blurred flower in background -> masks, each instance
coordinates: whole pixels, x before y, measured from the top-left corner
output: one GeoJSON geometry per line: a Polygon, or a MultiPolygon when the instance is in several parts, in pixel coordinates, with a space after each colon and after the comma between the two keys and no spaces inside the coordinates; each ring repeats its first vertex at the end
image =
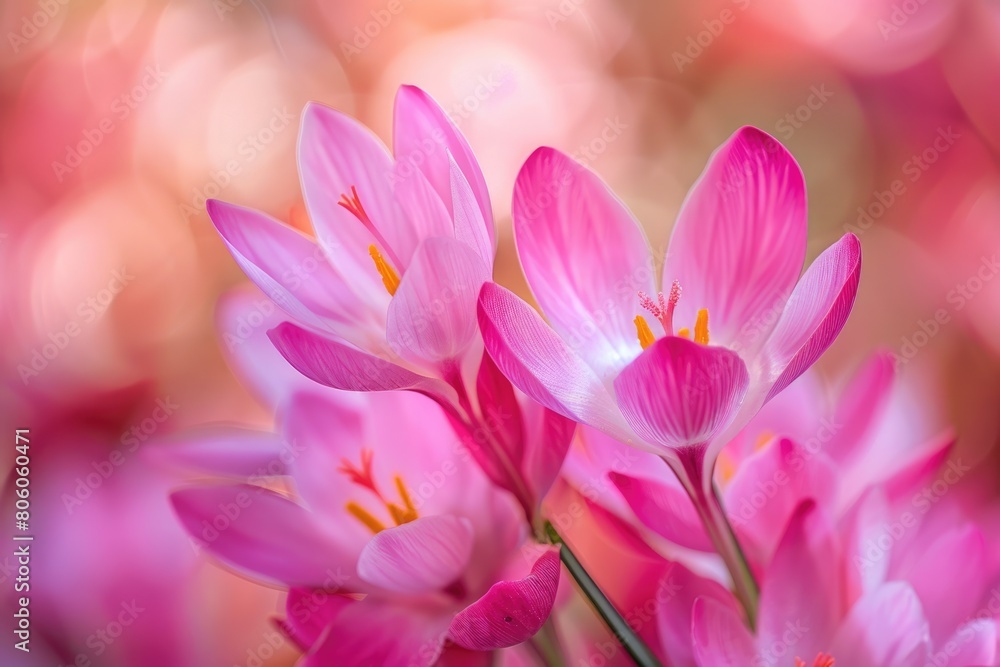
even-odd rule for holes
{"type": "MultiPolygon", "coordinates": [[[[179,483],[146,453],[159,439],[212,421],[271,426],[273,411],[240,385],[224,360],[267,316],[252,298],[215,324],[219,295],[246,281],[207,218],[205,202],[212,197],[251,207],[305,231],[310,228],[296,174],[295,153],[302,108],[312,99],[353,115],[388,141],[393,97],[400,84],[417,84],[435,97],[470,142],[489,186],[500,237],[495,280],[530,299],[513,251],[510,211],[514,177],[538,145],[554,146],[600,174],[645,225],[653,248],[662,254],[681,203],[712,150],[741,125],[756,125],[787,145],[806,175],[810,211],[808,262],[847,231],[861,238],[866,269],[853,316],[818,368],[835,384],[880,346],[889,350],[901,380],[940,414],[918,416],[958,433],[952,455],[972,467],[964,480],[985,498],[996,496],[1000,385],[1000,7],[989,0],[721,0],[650,2],[631,0],[354,0],[334,3],[317,0],[4,0],[0,8],[0,304],[4,324],[0,410],[9,447],[0,448],[0,463],[14,468],[13,429],[31,428],[35,547],[33,656],[40,664],[93,665],[290,665],[298,654],[268,620],[285,609],[279,595],[225,572],[189,540],[171,518],[165,494],[179,483]]],[[[11,571],[0,556],[3,600],[12,596],[11,571]]],[[[613,550],[596,545],[590,559],[614,561],[613,550]]],[[[572,501],[559,492],[549,500],[557,508],[572,501]]],[[[13,484],[3,496],[13,515],[13,484]]]]}

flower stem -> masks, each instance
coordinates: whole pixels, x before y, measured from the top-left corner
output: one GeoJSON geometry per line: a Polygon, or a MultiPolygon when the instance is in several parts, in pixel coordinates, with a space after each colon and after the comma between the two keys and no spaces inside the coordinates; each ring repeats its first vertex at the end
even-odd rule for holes
{"type": "Polygon", "coordinates": [[[555,628],[551,616],[531,640],[530,645],[542,663],[548,667],[564,667],[565,663],[563,658],[561,645],[555,628]]]}
{"type": "Polygon", "coordinates": [[[563,563],[583,593],[622,646],[636,664],[641,667],[661,667],[661,663],[645,643],[627,623],[583,566],[577,557],[559,535],[550,522],[545,522],[545,530],[552,543],[560,545],[560,556],[563,563]]]}

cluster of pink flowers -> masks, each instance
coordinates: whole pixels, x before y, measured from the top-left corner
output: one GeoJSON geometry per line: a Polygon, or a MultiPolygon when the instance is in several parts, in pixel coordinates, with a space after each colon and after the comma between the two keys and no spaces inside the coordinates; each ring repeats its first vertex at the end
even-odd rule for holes
{"type": "MultiPolygon", "coordinates": [[[[512,216],[518,257],[542,314],[491,279],[497,239],[486,181],[471,150],[445,113],[421,90],[405,86],[397,94],[391,153],[369,130],[345,115],[313,103],[303,114],[298,152],[303,194],[315,238],[251,209],[212,200],[208,213],[246,276],[280,307],[232,349],[232,364],[277,414],[274,433],[231,429],[170,450],[175,459],[216,479],[174,491],[172,505],[188,533],[228,567],[289,591],[281,628],[303,651],[303,666],[544,664],[595,663],[585,641],[560,614],[573,605],[569,587],[560,592],[560,554],[593,600],[595,581],[615,608],[656,593],[655,622],[615,629],[623,650],[599,658],[676,666],[968,667],[996,666],[1000,609],[999,545],[959,493],[926,494],[944,470],[959,478],[947,435],[920,446],[902,442],[905,417],[892,408],[895,375],[888,355],[875,355],[830,410],[804,374],[838,336],[851,311],[860,280],[861,244],[849,233],[827,249],[802,274],[807,238],[806,192],[801,170],[781,143],[755,128],[739,129],[713,156],[683,206],[661,268],[635,218],[595,174],[554,149],[540,148],[528,158],[516,180],[512,216]],[[585,572],[547,519],[554,487],[583,497],[602,539],[641,555],[640,586],[623,591],[601,567],[585,572]],[[665,572],[672,580],[668,595],[657,594],[665,572]]],[[[236,293],[222,305],[222,325],[245,312],[253,296],[236,293]]]]}

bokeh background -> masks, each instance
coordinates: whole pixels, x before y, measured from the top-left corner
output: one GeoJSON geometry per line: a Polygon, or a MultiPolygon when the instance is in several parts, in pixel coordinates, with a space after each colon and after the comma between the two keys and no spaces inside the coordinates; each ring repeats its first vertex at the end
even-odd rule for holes
{"type": "MultiPolygon", "coordinates": [[[[866,259],[858,305],[843,334],[819,366],[832,386],[880,346],[896,353],[907,390],[922,394],[919,420],[954,426],[960,437],[955,455],[972,464],[976,487],[995,494],[1000,408],[1000,100],[1000,4],[992,0],[508,0],[3,0],[0,7],[0,305],[2,320],[0,395],[4,471],[13,465],[14,428],[31,428],[34,531],[32,655],[1,652],[3,665],[290,665],[297,657],[269,620],[281,611],[279,594],[231,575],[199,553],[173,523],[164,494],[177,481],[147,457],[148,444],[214,421],[267,425],[271,418],[228,369],[215,320],[219,295],[246,282],[204,214],[204,199],[215,197],[260,209],[305,229],[295,161],[299,114],[306,101],[316,100],[354,114],[388,141],[393,96],[400,83],[416,83],[436,97],[471,141],[486,174],[501,230],[497,281],[527,294],[510,239],[510,196],[519,165],[538,144],[560,147],[600,173],[641,219],[655,248],[663,248],[683,198],[714,148],[740,125],[754,124],[786,143],[805,171],[809,191],[811,257],[848,230],[861,236],[866,259]]],[[[17,573],[9,548],[0,549],[0,584],[6,601],[17,573]]]]}

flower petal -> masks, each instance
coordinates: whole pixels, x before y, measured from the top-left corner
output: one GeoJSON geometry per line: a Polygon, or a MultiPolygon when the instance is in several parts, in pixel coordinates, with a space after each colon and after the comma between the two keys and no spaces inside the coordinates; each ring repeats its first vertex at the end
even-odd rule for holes
{"type": "MultiPolygon", "coordinates": [[[[424,91],[414,86],[404,85],[399,88],[395,102],[393,140],[393,152],[397,162],[419,168],[446,206],[452,202],[451,162],[457,165],[473,192],[491,245],[495,246],[492,209],[486,182],[478,163],[464,136],[436,102],[424,91]]],[[[454,211],[453,205],[448,208],[454,211]]]]}
{"type": "MultiPolygon", "coordinates": [[[[309,103],[304,110],[298,146],[299,169],[305,203],[319,240],[332,262],[351,283],[366,302],[379,309],[388,302],[388,295],[368,253],[369,245],[376,244],[384,252],[397,250],[403,261],[408,259],[406,252],[416,248],[416,239],[412,228],[394,197],[391,183],[394,173],[393,161],[384,145],[368,128],[342,113],[315,103],[309,103]],[[371,223],[390,247],[385,248],[354,214],[338,204],[343,195],[352,196],[352,187],[356,189],[358,197],[371,223]]],[[[395,266],[401,274],[406,266],[395,266]]]]}
{"type": "Polygon", "coordinates": [[[541,502],[559,474],[577,426],[576,422],[565,417],[528,399],[524,401],[524,413],[526,448],[522,465],[523,472],[534,493],[536,502],[541,502]]]}
{"type": "Polygon", "coordinates": [[[612,482],[622,494],[636,516],[644,525],[666,539],[680,546],[695,550],[709,552],[714,549],[688,493],[678,484],[670,485],[637,477],[611,472],[609,476],[612,482]]]}
{"type": "Polygon", "coordinates": [[[695,601],[692,616],[692,640],[698,667],[745,667],[758,664],[768,664],[756,661],[757,657],[754,640],[736,612],[713,599],[700,598],[695,601]]]}
{"type": "Polygon", "coordinates": [[[666,286],[678,279],[684,291],[675,314],[687,326],[693,325],[698,308],[707,308],[712,318],[712,336],[722,344],[736,344],[743,351],[755,350],[764,341],[785,301],[789,298],[804,263],[807,236],[806,191],[802,173],[792,155],[776,140],[757,128],[743,127],[710,157],[707,167],[686,198],[671,236],[661,282],[666,286]]]}
{"type": "Polygon", "coordinates": [[[960,626],[938,652],[931,656],[932,664],[936,667],[962,667],[995,665],[1000,647],[996,619],[975,619],[960,626]]]}
{"type": "Polygon", "coordinates": [[[331,265],[322,249],[298,231],[254,210],[210,199],[206,205],[210,217],[236,261],[251,280],[290,315],[306,324],[327,327],[350,336],[353,328],[379,325],[377,311],[364,305],[331,265]]]}
{"type": "Polygon", "coordinates": [[[502,581],[493,585],[485,595],[456,615],[449,629],[449,636],[457,645],[474,650],[493,650],[518,644],[530,638],[540,629],[551,613],[558,585],[560,569],[558,552],[553,549],[542,554],[534,564],[529,575],[518,581],[502,581]]]}
{"type": "Polygon", "coordinates": [[[846,463],[860,454],[859,449],[866,444],[865,437],[884,413],[887,407],[895,377],[894,360],[890,352],[879,352],[874,355],[858,372],[841,394],[832,422],[837,426],[824,450],[838,463],[846,463]]]}
{"type": "Polygon", "coordinates": [[[395,352],[412,363],[431,366],[460,359],[477,333],[476,304],[481,286],[490,278],[489,269],[475,252],[465,244],[450,238],[429,238],[420,245],[389,306],[386,330],[387,339],[395,352]]]}
{"type": "Polygon", "coordinates": [[[382,391],[406,389],[426,394],[447,405],[455,403],[457,399],[453,389],[440,380],[419,375],[405,368],[342,343],[319,335],[291,323],[286,322],[268,332],[270,338],[284,358],[301,373],[322,385],[352,391],[382,391]]]}
{"type": "Polygon", "coordinates": [[[453,213],[455,238],[465,243],[474,249],[489,266],[493,265],[496,248],[496,241],[492,218],[484,219],[473,190],[454,158],[449,153],[450,169],[451,198],[453,213]]]}
{"type": "MultiPolygon", "coordinates": [[[[269,490],[251,485],[187,487],[173,493],[170,498],[175,511],[186,531],[206,549],[227,563],[259,578],[292,586],[323,587],[333,571],[353,572],[353,568],[334,539],[324,534],[314,516],[304,508],[269,490]]],[[[346,573],[341,582],[342,586],[357,583],[346,573]]]]}
{"type": "Polygon", "coordinates": [[[286,474],[286,464],[291,450],[281,437],[272,432],[238,428],[217,428],[189,434],[170,442],[162,442],[145,448],[157,461],[194,470],[199,473],[244,478],[286,474]]]}
{"type": "Polygon", "coordinates": [[[655,296],[656,286],[652,257],[642,230],[625,206],[596,175],[567,156],[551,148],[539,148],[528,158],[517,177],[512,212],[518,254],[528,283],[543,312],[556,332],[586,359],[602,378],[612,377],[641,351],[634,324],[634,317],[643,312],[636,292],[644,291],[655,296]]]}
{"type": "Polygon", "coordinates": [[[859,240],[852,234],[847,234],[823,252],[808,269],[792,293],[779,320],[764,347],[764,356],[770,366],[770,376],[774,381],[765,400],[770,399],[810,367],[838,336],[852,309],[859,283],[861,267],[861,248],[859,240]]]}
{"type": "Polygon", "coordinates": [[[632,436],[609,392],[587,364],[583,362],[528,304],[508,290],[493,283],[485,283],[480,294],[478,310],[479,321],[487,350],[498,366],[516,387],[543,405],[573,420],[589,424],[624,441],[630,440],[632,436]]]}
{"type": "Polygon", "coordinates": [[[368,583],[393,592],[407,594],[425,594],[438,590],[460,579],[469,561],[473,544],[472,526],[467,519],[449,515],[436,515],[424,517],[382,531],[375,535],[361,553],[357,566],[359,576],[368,583]]]}
{"type": "Polygon", "coordinates": [[[739,356],[726,348],[705,346],[682,338],[670,336],[657,340],[621,372],[614,383],[618,403],[627,422],[647,442],[670,449],[705,443],[711,440],[718,431],[726,426],[746,393],[749,380],[747,370],[739,356]]]}
{"type": "Polygon", "coordinates": [[[862,667],[923,667],[927,664],[929,635],[919,598],[906,582],[891,582],[862,597],[850,611],[829,647],[830,652],[840,664],[862,667]]]}

